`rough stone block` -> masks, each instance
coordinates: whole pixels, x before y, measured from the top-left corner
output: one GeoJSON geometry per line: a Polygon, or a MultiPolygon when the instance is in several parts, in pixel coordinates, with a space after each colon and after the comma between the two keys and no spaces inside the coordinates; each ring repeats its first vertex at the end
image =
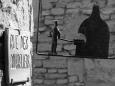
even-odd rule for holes
{"type": "Polygon", "coordinates": [[[38,60],[43,60],[48,58],[48,56],[39,55],[35,53],[34,52],[33,59],[38,60]]]}
{"type": "Polygon", "coordinates": [[[106,6],[107,4],[107,0],[96,0],[100,7],[101,8],[106,6]]]}
{"type": "Polygon", "coordinates": [[[91,0],[82,0],[82,3],[81,8],[87,8],[85,7],[90,8],[92,7],[92,5],[91,0]]]}
{"type": "Polygon", "coordinates": [[[67,74],[61,74],[53,73],[55,74],[48,73],[50,74],[45,74],[45,78],[48,79],[60,79],[67,78],[67,74]]]}
{"type": "Polygon", "coordinates": [[[39,31],[42,32],[48,29],[47,28],[46,26],[41,26],[43,27],[39,27],[39,31]]]}
{"type": "Polygon", "coordinates": [[[106,20],[110,19],[110,15],[105,14],[101,14],[101,18],[104,20],[106,20]]]}
{"type": "Polygon", "coordinates": [[[68,75],[73,76],[71,75],[75,75],[78,76],[80,81],[83,81],[84,80],[84,76],[83,76],[85,72],[84,68],[86,67],[83,65],[83,60],[81,59],[75,59],[77,60],[72,59],[74,60],[69,60],[68,63],[68,75]]]}
{"type": "Polygon", "coordinates": [[[92,12],[92,9],[83,9],[80,11],[84,14],[89,14],[89,16],[92,12]]]}
{"type": "Polygon", "coordinates": [[[77,8],[81,6],[81,3],[79,2],[73,2],[68,4],[67,3],[67,8],[77,8]]]}
{"type": "Polygon", "coordinates": [[[49,0],[43,0],[42,3],[42,8],[44,9],[48,9],[52,8],[52,4],[49,2],[47,1],[49,0]]]}
{"type": "Polygon", "coordinates": [[[68,79],[57,79],[56,84],[67,84],[68,83],[68,79]]]}
{"type": "Polygon", "coordinates": [[[34,60],[33,58],[33,67],[41,67],[42,65],[42,61],[40,60],[34,60]]]}
{"type": "Polygon", "coordinates": [[[72,50],[76,49],[76,46],[72,44],[68,44],[70,45],[65,45],[64,48],[66,50],[72,50]]]}
{"type": "Polygon", "coordinates": [[[104,8],[101,10],[103,14],[110,14],[114,13],[115,9],[112,7],[108,7],[104,8]]]}
{"type": "Polygon", "coordinates": [[[50,24],[54,24],[52,20],[53,19],[45,19],[45,20],[44,24],[49,25],[50,24]]]}
{"type": "Polygon", "coordinates": [[[115,32],[115,27],[114,29],[115,25],[115,21],[113,19],[112,21],[108,21],[106,22],[108,25],[110,33],[111,32],[115,32]]]}
{"type": "Polygon", "coordinates": [[[110,18],[115,20],[115,14],[112,14],[111,16],[112,17],[110,18]]]}
{"type": "Polygon", "coordinates": [[[73,13],[78,13],[79,11],[79,9],[75,8],[77,9],[67,9],[66,13],[68,14],[73,13]]]}
{"type": "Polygon", "coordinates": [[[108,6],[110,6],[115,5],[115,0],[108,0],[108,6]]]}
{"type": "Polygon", "coordinates": [[[75,1],[73,0],[59,0],[59,2],[64,2],[67,3],[75,1]]]}
{"type": "Polygon", "coordinates": [[[44,80],[44,84],[49,85],[55,84],[56,80],[51,80],[47,79],[49,80],[44,80]]]}
{"type": "Polygon", "coordinates": [[[46,0],[49,2],[57,2],[59,0],[46,0]]]}
{"type": "Polygon", "coordinates": [[[67,73],[69,71],[66,69],[58,69],[58,73],[67,73]]]}
{"type": "Polygon", "coordinates": [[[70,76],[69,78],[69,82],[72,83],[78,81],[79,81],[79,77],[77,76],[70,76]]]}
{"type": "Polygon", "coordinates": [[[63,15],[64,13],[64,9],[62,8],[52,8],[51,10],[51,14],[56,15],[63,15]]]}
{"type": "Polygon", "coordinates": [[[48,43],[39,43],[38,47],[39,51],[50,51],[51,49],[51,45],[48,43]]]}
{"type": "Polygon", "coordinates": [[[35,68],[34,71],[36,73],[46,73],[46,69],[44,68],[35,68]]]}
{"type": "Polygon", "coordinates": [[[37,84],[42,84],[43,83],[43,79],[34,79],[34,82],[32,83],[37,84]]]}
{"type": "Polygon", "coordinates": [[[49,60],[43,61],[43,66],[47,68],[66,68],[67,67],[67,63],[66,60],[61,59],[63,60],[59,59],[55,60],[56,59],[53,59],[49,60]]]}
{"type": "Polygon", "coordinates": [[[46,10],[42,11],[42,16],[45,16],[50,15],[50,10],[46,10]]]}
{"type": "Polygon", "coordinates": [[[64,8],[66,5],[66,3],[61,2],[57,2],[56,5],[57,8],[64,8]]]}
{"type": "Polygon", "coordinates": [[[56,73],[57,71],[57,69],[48,69],[48,73],[56,73]]]}
{"type": "Polygon", "coordinates": [[[114,54],[114,49],[113,48],[109,48],[109,56],[113,56],[114,54]]]}

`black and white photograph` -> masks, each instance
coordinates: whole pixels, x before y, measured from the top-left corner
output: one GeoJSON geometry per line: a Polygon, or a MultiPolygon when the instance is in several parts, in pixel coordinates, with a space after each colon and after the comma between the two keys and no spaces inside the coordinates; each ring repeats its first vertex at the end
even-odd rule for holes
{"type": "Polygon", "coordinates": [[[0,86],[115,86],[115,0],[0,0],[0,86]]]}

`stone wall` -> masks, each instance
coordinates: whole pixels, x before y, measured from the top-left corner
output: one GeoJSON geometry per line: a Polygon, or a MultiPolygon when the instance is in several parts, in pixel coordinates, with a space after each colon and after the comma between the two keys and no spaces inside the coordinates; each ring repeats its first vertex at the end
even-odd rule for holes
{"type": "MultiPolygon", "coordinates": [[[[34,10],[33,9],[34,15],[35,28],[34,31],[34,36],[32,40],[33,42],[33,52],[34,50],[33,57],[33,86],[61,86],[114,86],[115,78],[115,72],[114,74],[115,69],[114,65],[115,63],[113,59],[82,59],[77,57],[75,58],[69,57],[49,56],[44,56],[38,55],[35,53],[36,43],[36,35],[38,23],[38,0],[34,0],[33,2],[34,10]]],[[[115,54],[115,49],[114,45],[115,37],[115,32],[114,28],[115,24],[115,0],[42,0],[42,15],[40,18],[40,24],[38,40],[39,39],[38,47],[38,51],[42,53],[46,53],[51,50],[51,40],[48,36],[50,32],[53,28],[55,23],[51,20],[57,19],[61,21],[58,21],[59,28],[61,32],[61,37],[68,40],[72,40],[76,37],[78,28],[83,21],[84,20],[88,17],[89,17],[92,11],[92,7],[94,2],[98,2],[100,6],[101,14],[102,19],[105,20],[109,27],[110,34],[109,51],[109,58],[114,58],[115,54]]],[[[60,40],[58,40],[57,53],[63,55],[74,55],[75,53],[75,47],[73,43],[60,40]]]]}
{"type": "MultiPolygon", "coordinates": [[[[59,20],[58,23],[61,34],[61,38],[63,39],[72,40],[77,36],[77,32],[81,23],[88,17],[89,17],[92,11],[92,7],[94,2],[96,2],[99,4],[101,12],[101,16],[103,20],[105,20],[109,27],[110,35],[109,52],[109,56],[110,58],[114,57],[115,51],[114,53],[115,49],[114,43],[115,37],[115,29],[114,31],[115,21],[115,1],[113,0],[99,0],[101,1],[95,0],[42,0],[42,11],[40,19],[39,35],[38,37],[39,41],[39,45],[38,48],[40,52],[45,51],[50,51],[51,49],[51,38],[48,37],[48,36],[50,32],[53,28],[54,27],[54,23],[53,21],[54,19],[58,19],[59,20]]],[[[57,53],[59,54],[63,54],[61,53],[68,55],[74,55],[75,53],[75,46],[70,42],[59,40],[58,39],[57,53]]],[[[36,1],[33,1],[34,14],[35,30],[34,29],[35,34],[34,34],[36,38],[37,27],[38,25],[38,6],[39,0],[34,0],[36,1]]],[[[36,40],[34,39],[33,38],[34,46],[35,48],[35,44],[36,40]]]]}
{"type": "Polygon", "coordinates": [[[115,66],[115,60],[111,59],[89,59],[75,58],[69,57],[71,58],[66,57],[52,56],[42,56],[34,55],[33,62],[33,86],[114,86],[115,82],[115,69],[114,64],[115,66]]]}
{"type": "MultiPolygon", "coordinates": [[[[32,4],[32,0],[0,0],[0,86],[6,86],[5,80],[3,76],[5,76],[7,75],[3,73],[6,71],[2,71],[5,69],[4,66],[5,65],[4,62],[3,63],[5,57],[2,55],[4,54],[3,41],[5,39],[2,39],[3,34],[3,30],[4,31],[7,29],[15,29],[19,30],[30,31],[31,33],[31,37],[33,34],[33,15],[32,4]]],[[[30,86],[29,84],[28,86],[30,86]]]]}

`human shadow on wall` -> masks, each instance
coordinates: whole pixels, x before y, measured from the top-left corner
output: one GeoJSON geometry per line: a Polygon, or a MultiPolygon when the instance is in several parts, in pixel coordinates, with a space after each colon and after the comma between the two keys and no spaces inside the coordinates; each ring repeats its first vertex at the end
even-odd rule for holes
{"type": "Polygon", "coordinates": [[[83,56],[87,57],[86,56],[93,58],[107,58],[108,56],[109,41],[109,37],[110,37],[108,25],[107,26],[106,22],[101,19],[100,14],[99,6],[95,4],[93,7],[91,16],[85,20],[83,22],[80,26],[78,32],[79,33],[83,34],[84,36],[85,34],[86,39],[86,43],[81,42],[80,48],[78,49],[79,46],[76,46],[76,55],[83,56]]]}

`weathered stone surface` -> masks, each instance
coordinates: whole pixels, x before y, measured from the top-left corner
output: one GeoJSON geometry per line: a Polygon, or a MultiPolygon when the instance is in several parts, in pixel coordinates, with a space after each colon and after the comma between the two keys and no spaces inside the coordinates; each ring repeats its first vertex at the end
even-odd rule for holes
{"type": "Polygon", "coordinates": [[[32,83],[37,84],[42,84],[43,83],[43,79],[34,79],[34,82],[32,83]]]}
{"type": "Polygon", "coordinates": [[[58,84],[67,84],[68,83],[68,79],[59,79],[55,82],[58,84]]]}
{"type": "Polygon", "coordinates": [[[57,2],[59,0],[46,0],[44,1],[53,2],[57,2]]]}
{"type": "Polygon", "coordinates": [[[80,11],[84,14],[91,14],[92,13],[92,9],[83,9],[80,11]]]}
{"type": "Polygon", "coordinates": [[[46,10],[42,11],[42,16],[45,16],[50,15],[50,10],[46,10]]]}
{"type": "Polygon", "coordinates": [[[63,74],[53,73],[55,74],[51,73],[53,74],[50,73],[49,74],[45,74],[45,78],[50,79],[62,79],[67,77],[67,74],[63,74]]]}
{"type": "Polygon", "coordinates": [[[115,14],[112,14],[111,17],[111,19],[115,19],[115,14]]]}
{"type": "Polygon", "coordinates": [[[55,80],[51,80],[47,79],[49,80],[44,80],[44,84],[49,85],[55,84],[56,81],[55,80]]]}
{"type": "Polygon", "coordinates": [[[54,24],[52,20],[53,19],[45,19],[45,20],[44,24],[49,25],[50,24],[54,24]]]}
{"type": "Polygon", "coordinates": [[[45,26],[41,27],[39,27],[39,31],[41,32],[46,30],[48,28],[45,26]]]}
{"type": "Polygon", "coordinates": [[[57,69],[48,69],[48,73],[56,73],[57,71],[57,69]]]}
{"type": "Polygon", "coordinates": [[[111,7],[108,7],[104,8],[101,10],[103,14],[110,14],[115,12],[115,9],[111,7]]]}
{"type": "Polygon", "coordinates": [[[68,14],[71,13],[78,13],[79,11],[79,9],[75,8],[77,9],[67,9],[66,13],[68,14]]]}
{"type": "Polygon", "coordinates": [[[69,50],[71,50],[76,49],[75,45],[72,44],[68,45],[70,44],[66,45],[65,44],[64,49],[69,50]]]}
{"type": "Polygon", "coordinates": [[[108,6],[110,6],[115,5],[115,0],[108,0],[108,6]]]}
{"type": "Polygon", "coordinates": [[[114,20],[112,21],[107,21],[107,23],[109,27],[109,31],[111,32],[115,32],[115,27],[114,29],[115,25],[115,21],[114,20]]]}
{"type": "Polygon", "coordinates": [[[79,77],[77,76],[70,76],[69,78],[69,82],[72,83],[78,81],[79,81],[79,77]]]}
{"type": "Polygon", "coordinates": [[[43,0],[42,3],[42,8],[44,9],[48,9],[52,8],[52,4],[47,0],[43,0]]]}
{"type": "Polygon", "coordinates": [[[66,68],[67,67],[67,63],[66,60],[60,60],[62,59],[54,60],[56,59],[53,59],[49,60],[43,61],[43,66],[47,68],[66,68]]]}
{"type": "Polygon", "coordinates": [[[74,1],[75,0],[59,0],[59,2],[65,2],[66,3],[74,1]]]}
{"type": "Polygon", "coordinates": [[[81,7],[84,8],[88,7],[91,8],[92,6],[91,0],[82,0],[82,4],[81,7]]]}
{"type": "Polygon", "coordinates": [[[57,2],[56,5],[57,8],[61,8],[59,7],[63,8],[66,7],[66,3],[61,2],[57,2]]]}
{"type": "Polygon", "coordinates": [[[100,7],[101,8],[106,6],[108,1],[106,0],[96,0],[96,1],[100,7]]]}
{"type": "Polygon", "coordinates": [[[103,20],[107,20],[110,19],[110,15],[102,14],[101,13],[101,17],[103,20]]]}
{"type": "Polygon", "coordinates": [[[46,73],[46,69],[44,68],[35,68],[34,71],[36,73],[46,73]]]}
{"type": "Polygon", "coordinates": [[[83,76],[85,72],[84,69],[85,66],[83,64],[83,60],[81,59],[82,60],[78,59],[74,60],[73,58],[73,60],[69,60],[68,63],[68,75],[74,75],[78,76],[80,81],[83,81],[84,77],[83,76]]]}
{"type": "Polygon", "coordinates": [[[35,57],[32,59],[39,60],[43,60],[48,58],[48,56],[39,55],[35,53],[34,53],[33,57],[35,57]]]}
{"type": "Polygon", "coordinates": [[[51,14],[56,15],[63,15],[64,13],[64,9],[62,8],[55,8],[51,9],[51,14]]]}
{"type": "Polygon", "coordinates": [[[65,39],[69,40],[73,40],[73,38],[76,38],[74,37],[78,34],[78,30],[80,26],[80,25],[83,21],[84,20],[88,17],[84,15],[80,14],[79,16],[78,13],[74,13],[76,14],[73,14],[65,18],[65,24],[63,32],[65,36],[65,39]]]}
{"type": "Polygon", "coordinates": [[[42,65],[42,61],[40,60],[34,60],[33,58],[33,67],[41,67],[42,65]]]}
{"type": "Polygon", "coordinates": [[[66,69],[58,69],[58,73],[67,73],[69,71],[66,69]]]}
{"type": "Polygon", "coordinates": [[[39,51],[50,51],[51,49],[51,45],[48,43],[40,43],[38,46],[39,51]]]}
{"type": "Polygon", "coordinates": [[[81,3],[79,2],[73,2],[68,4],[67,3],[67,8],[77,8],[81,6],[81,3]]]}

